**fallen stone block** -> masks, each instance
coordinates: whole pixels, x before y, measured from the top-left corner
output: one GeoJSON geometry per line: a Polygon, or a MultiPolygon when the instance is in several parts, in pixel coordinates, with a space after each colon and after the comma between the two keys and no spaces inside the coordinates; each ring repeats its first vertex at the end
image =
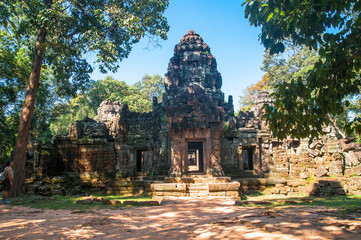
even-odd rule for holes
{"type": "Polygon", "coordinates": [[[109,199],[107,199],[103,201],[103,204],[106,205],[120,205],[121,203],[121,201],[117,200],[109,199]]]}
{"type": "Polygon", "coordinates": [[[134,205],[149,206],[158,206],[159,204],[159,202],[157,201],[123,201],[122,204],[125,205],[134,205]]]}
{"type": "Polygon", "coordinates": [[[316,169],[314,171],[315,176],[318,177],[326,176],[328,172],[325,168],[326,167],[323,167],[322,165],[320,166],[316,169]]]}
{"type": "Polygon", "coordinates": [[[247,205],[251,204],[260,205],[271,205],[272,203],[268,201],[252,201],[242,200],[244,201],[240,200],[242,201],[235,201],[235,204],[238,205],[247,205]]]}
{"type": "Polygon", "coordinates": [[[93,201],[90,199],[84,199],[76,201],[76,204],[89,205],[93,204],[93,201]]]}
{"type": "Polygon", "coordinates": [[[319,192],[319,187],[318,183],[312,182],[314,183],[311,183],[308,189],[308,195],[310,196],[314,196],[318,194],[319,192]]]}
{"type": "Polygon", "coordinates": [[[309,177],[310,177],[310,173],[308,172],[302,172],[301,174],[300,172],[300,177],[301,179],[305,179],[309,177]]]}

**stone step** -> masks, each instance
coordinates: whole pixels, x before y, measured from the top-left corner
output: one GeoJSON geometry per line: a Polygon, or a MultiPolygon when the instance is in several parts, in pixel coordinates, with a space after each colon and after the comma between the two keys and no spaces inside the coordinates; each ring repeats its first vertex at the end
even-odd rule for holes
{"type": "Polygon", "coordinates": [[[241,186],[269,186],[274,185],[280,183],[280,184],[284,184],[287,182],[285,178],[243,178],[239,179],[234,179],[234,181],[240,182],[241,186]]]}
{"type": "Polygon", "coordinates": [[[206,174],[193,174],[191,175],[190,176],[190,177],[195,178],[210,178],[210,176],[206,174]]]}
{"type": "Polygon", "coordinates": [[[234,197],[238,197],[239,195],[240,183],[235,181],[231,182],[211,183],[154,183],[151,186],[154,195],[159,196],[166,196],[187,197],[204,197],[211,196],[234,197]]]}
{"type": "Polygon", "coordinates": [[[231,178],[229,177],[212,177],[210,178],[194,178],[194,183],[226,183],[231,181],[231,178]]]}
{"type": "Polygon", "coordinates": [[[186,189],[190,192],[199,191],[204,191],[208,192],[208,184],[201,183],[199,184],[191,184],[187,185],[188,187],[188,189],[186,189]]]}
{"type": "Polygon", "coordinates": [[[197,183],[226,183],[231,181],[231,178],[229,177],[203,177],[192,176],[188,177],[165,177],[164,180],[165,183],[184,183],[188,184],[197,183]]]}
{"type": "Polygon", "coordinates": [[[190,192],[189,195],[189,197],[205,197],[209,196],[208,192],[190,192]]]}
{"type": "Polygon", "coordinates": [[[242,172],[240,176],[240,178],[258,178],[262,177],[261,175],[257,174],[257,172],[253,170],[246,170],[242,171],[242,172]]]}

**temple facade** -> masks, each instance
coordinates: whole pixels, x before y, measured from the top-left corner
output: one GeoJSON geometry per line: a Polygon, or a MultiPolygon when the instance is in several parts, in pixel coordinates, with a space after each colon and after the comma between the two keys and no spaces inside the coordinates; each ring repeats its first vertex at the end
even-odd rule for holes
{"type": "Polygon", "coordinates": [[[225,101],[224,94],[221,90],[222,82],[221,74],[217,70],[217,63],[209,47],[198,34],[191,29],[175,47],[173,56],[170,60],[164,82],[166,91],[161,102],[154,98],[152,112],[148,113],[131,112],[128,106],[116,101],[104,100],[99,107],[96,119],[86,119],[73,123],[67,136],[57,136],[52,146],[33,146],[33,169],[40,174],[54,174],[64,172],[84,173],[89,172],[111,172],[118,176],[166,176],[174,178],[201,175],[213,177],[236,176],[240,177],[255,176],[264,176],[306,178],[312,176],[339,176],[361,174],[361,156],[357,146],[349,139],[339,140],[331,127],[324,127],[325,135],[317,139],[288,139],[281,141],[274,139],[262,118],[262,106],[273,102],[267,92],[261,92],[251,112],[241,112],[235,117],[232,96],[225,101]]]}

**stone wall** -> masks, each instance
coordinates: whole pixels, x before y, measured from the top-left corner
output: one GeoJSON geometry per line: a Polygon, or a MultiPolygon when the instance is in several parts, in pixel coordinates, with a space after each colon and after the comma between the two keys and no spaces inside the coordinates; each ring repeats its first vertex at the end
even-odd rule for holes
{"type": "Polygon", "coordinates": [[[61,172],[74,172],[78,173],[95,172],[116,172],[124,176],[134,176],[138,174],[154,175],[167,174],[170,168],[169,153],[169,142],[164,111],[162,107],[157,104],[153,104],[154,111],[150,113],[143,113],[131,112],[126,105],[121,105],[118,101],[112,102],[106,99],[99,107],[98,112],[97,121],[89,118],[73,123],[67,136],[56,136],[52,148],[47,151],[53,151],[55,156],[51,163],[45,161],[44,149],[40,147],[34,151],[38,164],[37,170],[47,174],[53,174],[61,172]],[[140,161],[137,155],[142,154],[140,161]],[[55,166],[49,169],[50,164],[55,166]],[[48,166],[46,170],[44,166],[48,166]]]}
{"type": "Polygon", "coordinates": [[[138,172],[142,172],[148,175],[154,175],[167,174],[170,168],[169,153],[169,138],[168,133],[166,130],[166,123],[164,110],[159,104],[153,104],[153,112],[149,113],[144,113],[130,112],[127,108],[122,111],[119,120],[119,129],[118,136],[115,140],[115,146],[117,157],[117,171],[121,172],[125,175],[134,175],[138,172]],[[137,171],[137,158],[141,151],[144,158],[141,166],[139,166],[137,171]]]}
{"type": "Polygon", "coordinates": [[[256,175],[269,170],[275,164],[270,161],[271,158],[269,149],[270,145],[270,134],[265,124],[261,119],[262,114],[261,110],[264,103],[272,104],[272,100],[266,92],[260,93],[260,95],[255,106],[251,112],[239,112],[238,116],[234,116],[232,112],[229,112],[224,118],[228,120],[224,124],[222,136],[221,159],[222,159],[221,163],[227,174],[236,175],[244,175],[246,171],[251,171],[256,175]],[[245,160],[246,156],[251,160],[249,162],[245,160]]]}
{"type": "Polygon", "coordinates": [[[116,162],[116,158],[114,150],[114,145],[112,139],[106,126],[104,123],[98,122],[89,118],[86,118],[81,121],[77,121],[71,125],[69,135],[67,136],[58,136],[54,142],[54,146],[57,158],[56,157],[57,172],[75,172],[79,173],[101,171],[114,171],[116,162]]]}
{"type": "Polygon", "coordinates": [[[46,176],[42,177],[38,176],[34,176],[27,179],[26,190],[30,193],[44,196],[59,195],[83,195],[98,194],[121,195],[152,195],[151,184],[157,180],[156,178],[149,180],[141,180],[129,177],[125,178],[119,174],[114,173],[94,172],[80,173],[69,172],[52,177],[46,176]]]}
{"type": "Polygon", "coordinates": [[[324,135],[317,139],[293,139],[289,138],[281,141],[272,137],[266,125],[262,119],[262,108],[264,104],[272,104],[273,102],[268,93],[262,92],[259,96],[251,112],[240,112],[238,116],[229,115],[225,117],[227,120],[222,134],[221,163],[226,174],[248,177],[246,171],[252,170],[254,175],[274,177],[286,177],[302,179],[306,179],[312,177],[326,177],[361,176],[361,152],[351,138],[339,140],[336,136],[335,130],[331,127],[323,127],[324,135]],[[245,150],[252,153],[253,169],[245,169],[245,150]]]}
{"type": "Polygon", "coordinates": [[[351,194],[360,195],[361,193],[361,179],[358,177],[340,177],[336,178],[328,177],[318,177],[320,178],[313,177],[306,179],[271,177],[266,178],[249,178],[236,180],[240,183],[240,192],[242,196],[243,194],[262,193],[268,195],[300,196],[318,196],[341,195],[351,194]]]}

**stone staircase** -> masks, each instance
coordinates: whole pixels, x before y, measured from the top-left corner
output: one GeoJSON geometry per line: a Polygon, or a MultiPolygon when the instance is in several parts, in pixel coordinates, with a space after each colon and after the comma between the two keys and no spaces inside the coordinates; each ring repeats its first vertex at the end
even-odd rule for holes
{"type": "Polygon", "coordinates": [[[208,185],[205,183],[192,183],[194,184],[190,184],[186,187],[188,187],[189,196],[192,197],[205,197],[209,195],[208,185]]]}
{"type": "Polygon", "coordinates": [[[165,197],[163,196],[182,197],[205,197],[209,196],[230,197],[239,197],[239,193],[240,183],[235,181],[231,181],[231,177],[211,177],[207,175],[194,175],[187,177],[166,177],[163,182],[156,182],[150,185],[154,196],[165,197]]]}

